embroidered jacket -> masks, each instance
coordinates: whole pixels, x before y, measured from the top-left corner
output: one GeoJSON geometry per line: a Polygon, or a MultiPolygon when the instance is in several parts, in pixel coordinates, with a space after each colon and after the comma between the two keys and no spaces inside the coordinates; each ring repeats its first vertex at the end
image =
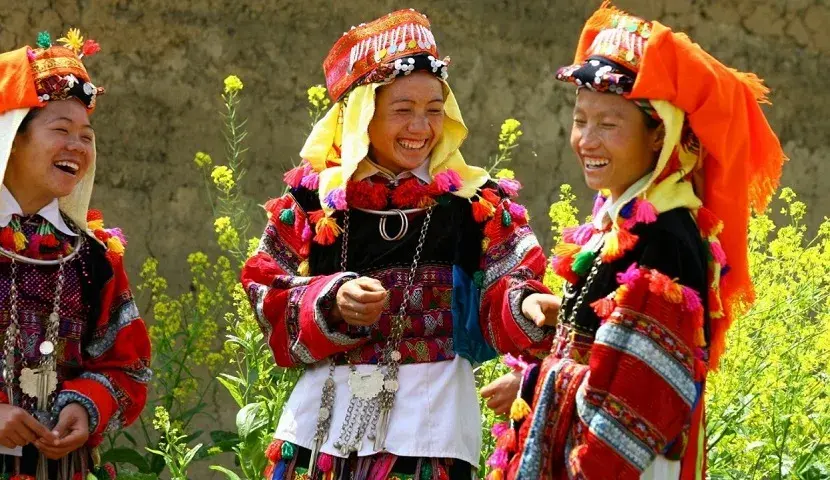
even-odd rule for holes
{"type": "MultiPolygon", "coordinates": [[[[706,369],[700,335],[708,336],[700,293],[707,290],[706,269],[708,254],[696,225],[687,209],[676,209],[661,213],[653,223],[637,223],[630,232],[640,238],[632,248],[613,261],[601,264],[573,321],[558,325],[552,353],[531,376],[534,384],[525,386],[523,393],[532,403],[532,413],[521,422],[517,431],[518,443],[500,442],[511,458],[506,477],[526,479],[604,478],[635,479],[661,454],[672,460],[682,458],[693,427],[701,421],[700,392],[706,369]]],[[[564,306],[566,319],[571,319],[575,301],[566,295],[564,306]]],[[[579,293],[587,280],[583,276],[569,291],[579,293]]]]}
{"type": "MultiPolygon", "coordinates": [[[[280,198],[269,201],[265,206],[269,219],[256,254],[247,261],[241,278],[278,365],[287,367],[314,363],[333,356],[337,363],[376,363],[390,330],[392,316],[398,312],[426,212],[408,213],[408,231],[400,241],[383,240],[378,229],[381,216],[352,208],[348,210],[348,230],[327,246],[312,240],[321,204],[315,191],[299,186],[280,198]],[[328,321],[338,287],[362,274],[377,278],[391,294],[380,320],[368,329],[350,327],[342,321],[333,327],[328,321]],[[341,270],[342,241],[348,236],[346,271],[341,270]]],[[[475,362],[493,358],[496,352],[545,351],[545,332],[520,314],[521,301],[530,293],[544,289],[539,280],[544,270],[544,254],[527,223],[526,212],[492,181],[482,192],[485,196],[473,202],[447,194],[437,198],[412,289],[401,349],[402,363],[431,362],[450,359],[459,354],[475,362]]],[[[388,219],[387,231],[399,232],[401,221],[395,214],[388,219]]],[[[390,183],[389,194],[393,198],[402,187],[390,183]]],[[[342,212],[333,216],[341,228],[346,223],[342,212]]],[[[388,182],[377,175],[365,182],[388,182]]]]}
{"type": "MultiPolygon", "coordinates": [[[[73,401],[83,405],[88,412],[91,436],[87,445],[94,446],[101,442],[104,433],[125,427],[136,419],[145,405],[150,375],[150,345],[146,327],[139,314],[131,293],[123,262],[123,247],[118,230],[104,230],[98,212],[91,216],[95,235],[106,247],[87,237],[79,255],[65,264],[63,290],[61,296],[59,338],[56,346],[58,386],[52,397],[54,413],[73,401]]],[[[45,338],[44,328],[52,311],[58,266],[38,266],[17,262],[18,314],[21,344],[16,352],[15,379],[19,380],[22,367],[36,368],[40,359],[38,346],[45,338]]],[[[10,320],[10,260],[0,256],[0,330],[4,339],[10,320]]],[[[39,222],[35,216],[32,221],[22,220],[22,234],[26,236],[28,246],[35,247],[39,222]]],[[[33,412],[37,401],[22,393],[18,382],[14,386],[15,404],[33,412]]],[[[54,258],[48,248],[27,248],[26,255],[35,258],[54,258]]],[[[55,231],[56,249],[73,244],[75,238],[55,231]]],[[[24,473],[28,469],[25,459],[30,459],[35,466],[34,446],[24,447],[24,473]]],[[[7,403],[6,386],[0,377],[0,401],[7,403]]]]}

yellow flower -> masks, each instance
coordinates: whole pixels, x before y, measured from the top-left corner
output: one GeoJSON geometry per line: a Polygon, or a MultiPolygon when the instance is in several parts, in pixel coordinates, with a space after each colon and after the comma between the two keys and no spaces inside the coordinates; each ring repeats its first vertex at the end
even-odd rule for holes
{"type": "Polygon", "coordinates": [[[326,88],[321,85],[316,85],[311,87],[307,90],[308,98],[309,103],[316,108],[324,108],[328,106],[330,102],[326,95],[326,88]]]}
{"type": "Polygon", "coordinates": [[[495,174],[496,178],[514,179],[515,178],[515,174],[512,170],[508,169],[501,169],[495,174]]]}
{"type": "Polygon", "coordinates": [[[212,164],[212,159],[210,155],[203,152],[197,152],[194,159],[194,163],[200,168],[204,168],[212,164]]]}
{"type": "Polygon", "coordinates": [[[60,37],[57,41],[61,43],[66,47],[73,50],[76,54],[80,52],[83,46],[83,38],[80,33],[80,30],[75,28],[71,28],[67,33],[65,37],[60,37]]]}
{"type": "Polygon", "coordinates": [[[242,82],[236,75],[231,75],[226,77],[224,81],[224,92],[227,94],[234,94],[242,90],[244,86],[242,82]]]}
{"type": "Polygon", "coordinates": [[[214,223],[215,231],[218,235],[217,241],[218,241],[220,247],[226,250],[234,250],[238,248],[240,239],[237,231],[232,225],[229,217],[218,217],[214,223]]]}
{"type": "Polygon", "coordinates": [[[235,185],[235,183],[232,170],[226,166],[216,166],[211,173],[211,177],[218,188],[225,192],[229,192],[235,185]]]}
{"type": "Polygon", "coordinates": [[[501,127],[501,135],[506,136],[517,131],[522,124],[517,120],[512,118],[507,118],[503,123],[501,127]]]}

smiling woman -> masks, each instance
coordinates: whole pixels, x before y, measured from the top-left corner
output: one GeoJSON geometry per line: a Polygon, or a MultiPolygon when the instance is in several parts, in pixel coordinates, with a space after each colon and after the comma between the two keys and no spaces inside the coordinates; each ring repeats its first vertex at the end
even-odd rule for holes
{"type": "Polygon", "coordinates": [[[459,149],[468,133],[446,76],[447,61],[440,60],[427,17],[406,9],[352,29],[335,43],[323,65],[334,106],[315,126],[302,151],[303,163],[285,176],[291,192],[264,205],[269,219],[258,250],[246,263],[241,279],[278,365],[301,366],[306,368],[285,406],[268,454],[271,464],[265,478],[281,480],[332,478],[375,479],[470,479],[479,460],[482,440],[473,364],[495,357],[496,352],[546,351],[546,331],[522,315],[518,307],[523,298],[540,289],[545,257],[528,224],[525,209],[514,200],[520,185],[513,180],[492,181],[484,170],[466,163],[459,149]]]}
{"type": "Polygon", "coordinates": [[[66,480],[77,478],[115,478],[114,471],[97,463],[94,447],[99,444],[104,433],[133,422],[145,404],[150,350],[146,328],[133,302],[123,264],[124,241],[119,229],[104,230],[100,213],[88,209],[95,173],[95,137],[89,119],[102,89],[93,85],[81,60],[99,51],[98,43],[88,39],[85,43],[76,29],[60,40],[65,46],[52,46],[48,33],[38,35],[38,48],[26,47],[0,55],[0,271],[0,332],[3,336],[0,387],[0,476],[13,479],[66,480]]]}

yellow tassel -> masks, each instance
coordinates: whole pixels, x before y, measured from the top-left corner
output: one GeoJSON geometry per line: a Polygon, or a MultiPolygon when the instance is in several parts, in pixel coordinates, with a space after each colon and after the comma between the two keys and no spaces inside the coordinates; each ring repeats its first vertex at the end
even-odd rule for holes
{"type": "Polygon", "coordinates": [[[706,346],[706,342],[704,330],[701,328],[699,328],[695,330],[695,346],[700,347],[704,347],[706,346]]]}
{"type": "Polygon", "coordinates": [[[27,244],[27,239],[23,233],[18,231],[14,233],[13,238],[14,236],[15,248],[17,252],[21,251],[25,249],[27,244]]]}
{"type": "Polygon", "coordinates": [[[521,398],[516,398],[511,406],[510,413],[510,418],[514,421],[518,421],[523,419],[531,413],[531,409],[525,400],[521,398]]]}
{"type": "Polygon", "coordinates": [[[553,254],[559,257],[570,257],[574,256],[581,251],[582,247],[578,245],[569,243],[560,243],[554,247],[553,254]]]}
{"type": "Polygon", "coordinates": [[[502,469],[496,469],[492,470],[488,478],[488,480],[502,480],[504,479],[504,475],[502,469]]]}
{"type": "Polygon", "coordinates": [[[672,282],[670,286],[664,294],[664,298],[670,302],[675,304],[683,302],[684,299],[682,289],[676,282],[672,282]]]}
{"type": "Polygon", "coordinates": [[[489,247],[491,241],[490,238],[486,237],[484,237],[481,243],[482,248],[482,252],[486,252],[489,247]]]}
{"type": "Polygon", "coordinates": [[[301,276],[308,276],[309,270],[309,265],[308,260],[303,260],[300,264],[298,268],[298,274],[301,276]]]}
{"type": "Polygon", "coordinates": [[[103,220],[94,220],[89,222],[88,223],[88,228],[93,231],[103,229],[104,225],[103,220]]]}
{"type": "Polygon", "coordinates": [[[123,255],[125,250],[123,244],[119,238],[115,236],[111,236],[107,241],[107,249],[118,255],[123,255]]]}
{"type": "Polygon", "coordinates": [[[622,285],[616,290],[614,300],[619,304],[625,302],[628,292],[629,294],[629,289],[628,285],[622,285]]]}
{"type": "Polygon", "coordinates": [[[602,253],[603,261],[609,262],[615,260],[619,257],[620,252],[619,245],[619,241],[616,230],[613,230],[606,235],[604,244],[602,249],[602,253]]]}

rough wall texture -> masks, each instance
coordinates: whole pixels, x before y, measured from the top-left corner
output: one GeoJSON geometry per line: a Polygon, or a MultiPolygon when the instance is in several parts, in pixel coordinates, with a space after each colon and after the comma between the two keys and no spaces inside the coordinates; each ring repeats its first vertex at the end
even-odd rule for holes
{"type": "MultiPolygon", "coordinates": [[[[331,43],[348,27],[398,8],[415,7],[431,17],[441,51],[454,59],[450,79],[472,133],[463,150],[469,162],[483,164],[494,147],[499,124],[508,116],[523,121],[525,134],[513,167],[526,187],[523,193],[540,237],[548,238],[547,208],[563,182],[572,183],[581,197],[589,198],[567,142],[572,94],[569,88],[551,79],[556,67],[570,61],[582,23],[600,1],[542,0],[362,0],[342,1],[304,0],[0,0],[0,50],[33,43],[38,30],[49,29],[54,35],[76,25],[99,41],[105,50],[87,62],[95,80],[109,89],[94,117],[99,143],[99,175],[93,203],[104,212],[109,224],[122,226],[131,238],[128,257],[133,278],[146,255],[157,256],[173,285],[186,286],[185,254],[195,249],[206,249],[212,241],[212,221],[191,158],[200,149],[220,158],[222,150],[219,94],[224,76],[236,73],[245,83],[244,111],[250,120],[249,176],[245,187],[258,202],[281,192],[281,173],[296,157],[308,129],[304,89],[323,80],[320,64],[331,43]]],[[[712,54],[738,69],[752,70],[764,78],[773,90],[768,115],[792,160],[785,168],[783,183],[794,187],[811,208],[811,225],[830,212],[830,128],[830,93],[821,79],[830,68],[830,0],[618,0],[618,6],[686,32],[712,54]]]]}

